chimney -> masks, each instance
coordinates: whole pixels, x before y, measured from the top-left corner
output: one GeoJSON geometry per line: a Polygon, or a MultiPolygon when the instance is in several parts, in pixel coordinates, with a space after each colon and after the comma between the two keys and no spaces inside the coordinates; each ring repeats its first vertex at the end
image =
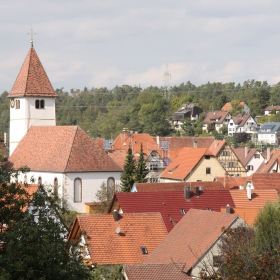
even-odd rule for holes
{"type": "Polygon", "coordinates": [[[199,186],[195,187],[195,191],[196,197],[199,197],[199,187],[197,187],[199,186]]]}
{"type": "Polygon", "coordinates": [[[184,195],[186,200],[190,200],[190,187],[184,187],[184,195]]]}
{"type": "Polygon", "coordinates": [[[115,209],[113,212],[113,217],[115,222],[117,222],[119,218],[118,215],[119,217],[118,211],[115,209]]]}
{"type": "Polygon", "coordinates": [[[160,145],[159,136],[156,136],[156,142],[158,146],[160,145]]]}
{"type": "Polygon", "coordinates": [[[267,163],[270,159],[270,148],[267,148],[267,163]]]}
{"type": "Polygon", "coordinates": [[[226,207],[226,213],[229,214],[231,213],[231,208],[229,204],[227,204],[226,207]]]}
{"type": "Polygon", "coordinates": [[[247,156],[248,152],[248,148],[249,147],[245,146],[245,158],[247,156]]]}
{"type": "Polygon", "coordinates": [[[251,183],[248,183],[247,186],[247,196],[250,201],[251,199],[251,183]]]}

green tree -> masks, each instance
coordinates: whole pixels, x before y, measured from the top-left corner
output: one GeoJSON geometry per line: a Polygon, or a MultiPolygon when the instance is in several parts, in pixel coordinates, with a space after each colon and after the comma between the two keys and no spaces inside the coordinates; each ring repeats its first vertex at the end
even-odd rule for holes
{"type": "Polygon", "coordinates": [[[136,162],[135,161],[134,156],[133,156],[131,147],[129,147],[126,158],[124,166],[124,170],[121,175],[121,190],[124,192],[130,192],[131,189],[135,181],[136,162]]]}
{"type": "Polygon", "coordinates": [[[107,213],[108,208],[114,195],[115,190],[115,186],[111,187],[113,188],[108,188],[108,186],[103,182],[95,195],[100,203],[100,207],[99,205],[98,210],[101,213],[107,213]]]}
{"type": "Polygon", "coordinates": [[[182,130],[183,130],[183,134],[186,136],[194,136],[195,134],[194,126],[191,120],[190,119],[186,119],[181,126],[182,130]]]}
{"type": "Polygon", "coordinates": [[[144,157],[143,146],[141,142],[141,146],[139,159],[137,165],[136,171],[135,182],[140,183],[146,183],[148,179],[146,177],[149,172],[149,171],[146,165],[144,157]]]}

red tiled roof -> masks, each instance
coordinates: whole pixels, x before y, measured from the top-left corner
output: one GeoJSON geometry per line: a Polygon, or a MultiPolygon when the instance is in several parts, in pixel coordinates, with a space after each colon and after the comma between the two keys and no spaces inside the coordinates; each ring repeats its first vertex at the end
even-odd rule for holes
{"type": "Polygon", "coordinates": [[[262,173],[264,174],[259,173],[255,173],[251,175],[252,179],[252,183],[254,187],[254,189],[275,189],[280,188],[280,173],[262,173]]]}
{"type": "Polygon", "coordinates": [[[201,256],[209,249],[209,247],[215,243],[222,233],[222,228],[228,228],[238,217],[238,215],[221,213],[210,211],[191,209],[168,235],[145,261],[146,264],[159,263],[186,263],[185,272],[189,271],[198,261],[201,256]]]}
{"type": "Polygon", "coordinates": [[[148,156],[153,150],[158,151],[160,150],[157,144],[153,138],[148,134],[141,134],[135,133],[131,135],[123,133],[124,134],[119,134],[115,140],[112,144],[112,149],[115,150],[124,150],[127,152],[130,145],[131,145],[132,150],[133,154],[139,154],[140,152],[141,146],[141,142],[143,146],[143,151],[146,156],[148,156]]]}
{"type": "Polygon", "coordinates": [[[121,170],[123,170],[123,167],[126,159],[127,153],[127,151],[123,150],[110,150],[106,151],[106,152],[111,159],[117,164],[119,165],[121,170]]]}
{"type": "Polygon", "coordinates": [[[207,149],[216,157],[217,155],[221,150],[224,146],[226,142],[225,140],[217,140],[213,141],[212,145],[207,149]]]}
{"type": "Polygon", "coordinates": [[[170,178],[180,180],[184,180],[199,162],[205,154],[206,155],[212,154],[205,148],[183,148],[178,155],[170,164],[161,174],[160,177],[163,178],[170,178]]]}
{"type": "Polygon", "coordinates": [[[161,151],[161,157],[165,157],[170,158],[173,160],[179,153],[183,148],[209,148],[215,139],[214,137],[158,137],[158,140],[157,139],[157,137],[154,137],[155,141],[158,141],[159,141],[159,145],[161,146],[163,141],[168,142],[168,146],[169,146],[168,150],[161,151]]]}
{"type": "Polygon", "coordinates": [[[172,280],[192,280],[193,278],[182,271],[184,270],[185,264],[169,263],[171,264],[143,264],[129,265],[125,265],[123,266],[124,272],[128,280],[172,280]]]}
{"type": "Polygon", "coordinates": [[[91,239],[86,239],[86,241],[92,262],[100,265],[109,264],[133,264],[142,263],[153,251],[162,240],[167,236],[167,232],[161,217],[160,213],[131,213],[119,215],[119,220],[115,222],[112,214],[77,215],[77,216],[69,236],[68,240],[78,239],[84,230],[91,239]],[[142,254],[141,247],[146,247],[148,254],[142,254]],[[118,226],[120,229],[120,234],[115,233],[118,226]],[[78,225],[79,230],[76,229],[78,225]]]}
{"type": "MultiPolygon", "coordinates": [[[[231,107],[231,102],[227,102],[221,109],[221,111],[229,111],[231,107]]],[[[239,106],[240,105],[242,106],[246,103],[244,102],[240,102],[239,106]]]]}
{"type": "Polygon", "coordinates": [[[157,183],[135,183],[136,188],[138,193],[139,192],[147,192],[168,191],[183,191],[185,186],[186,187],[191,187],[191,191],[195,191],[195,187],[203,187],[205,191],[206,190],[224,190],[224,187],[222,183],[218,181],[211,181],[207,182],[185,182],[157,183]]]}
{"type": "Polygon", "coordinates": [[[224,185],[224,188],[228,190],[234,188],[239,188],[241,186],[245,186],[247,181],[249,177],[238,177],[226,175],[227,176],[221,177],[216,177],[216,180],[220,182],[224,185]]]}
{"type": "Polygon", "coordinates": [[[34,48],[31,48],[28,53],[20,71],[14,84],[8,96],[8,97],[31,96],[47,96],[56,97],[57,95],[52,86],[44,69],[34,48]]]}
{"type": "Polygon", "coordinates": [[[272,150],[270,153],[270,158],[271,159],[267,160],[267,150],[263,152],[262,155],[265,159],[265,160],[259,167],[256,171],[255,173],[267,173],[271,172],[271,168],[275,165],[273,164],[279,163],[280,159],[280,151],[278,150],[272,150]]]}
{"type": "Polygon", "coordinates": [[[183,208],[186,214],[191,208],[205,210],[209,208],[213,211],[219,211],[228,204],[235,208],[233,200],[228,190],[210,190],[206,191],[200,191],[199,197],[196,197],[192,191],[189,202],[184,198],[184,191],[160,192],[144,192],[122,193],[116,193],[112,201],[109,211],[110,212],[114,210],[114,202],[118,201],[120,207],[124,213],[158,212],[160,212],[167,229],[169,232],[174,226],[174,224],[178,223],[183,217],[181,210],[183,208]]]}
{"type": "Polygon", "coordinates": [[[245,123],[246,123],[250,116],[249,114],[239,114],[235,116],[232,116],[232,120],[234,121],[234,124],[240,126],[238,127],[243,127],[245,123]]]}
{"type": "Polygon", "coordinates": [[[68,172],[104,171],[121,171],[120,167],[80,128],[77,126],[34,126],[29,129],[27,133],[20,142],[9,159],[9,163],[15,168],[19,168],[23,166],[28,166],[31,170],[35,171],[68,172]]]}
{"type": "Polygon", "coordinates": [[[280,110],[280,106],[269,106],[265,108],[264,111],[269,111],[276,110],[280,110]]]}
{"type": "Polygon", "coordinates": [[[233,147],[231,148],[239,160],[242,164],[243,164],[244,168],[249,161],[254,155],[257,151],[258,150],[253,148],[246,151],[248,151],[246,155],[245,154],[246,149],[244,147],[242,148],[235,148],[233,147]]]}
{"type": "Polygon", "coordinates": [[[234,202],[235,206],[235,208],[256,208],[260,209],[264,207],[264,206],[268,201],[273,202],[275,202],[278,198],[278,191],[274,189],[252,189],[251,194],[251,200],[248,199],[247,194],[247,190],[230,190],[230,193],[234,202]]]}

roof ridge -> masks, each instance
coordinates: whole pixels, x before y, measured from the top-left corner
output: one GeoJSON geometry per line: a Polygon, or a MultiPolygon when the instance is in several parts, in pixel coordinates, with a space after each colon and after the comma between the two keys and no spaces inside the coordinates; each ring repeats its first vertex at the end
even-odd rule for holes
{"type": "MultiPolygon", "coordinates": [[[[32,48],[31,48],[28,53],[29,57],[28,64],[27,79],[25,81],[25,85],[24,92],[26,92],[28,81],[29,73],[30,69],[31,55],[32,48]]],[[[20,75],[20,72],[19,73],[20,75]]]]}
{"type": "Polygon", "coordinates": [[[74,126],[75,131],[74,136],[72,140],[71,148],[69,153],[68,156],[67,162],[65,168],[62,170],[65,171],[66,170],[69,162],[73,147],[73,145],[75,138],[77,134],[78,128],[78,126],[74,126]]]}

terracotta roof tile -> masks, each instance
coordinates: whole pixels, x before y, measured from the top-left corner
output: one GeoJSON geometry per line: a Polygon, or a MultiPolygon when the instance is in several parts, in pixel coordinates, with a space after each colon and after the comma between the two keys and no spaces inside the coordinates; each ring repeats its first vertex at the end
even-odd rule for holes
{"type": "Polygon", "coordinates": [[[31,96],[47,96],[56,97],[57,95],[53,88],[45,71],[34,48],[31,48],[28,53],[20,71],[14,84],[8,96],[8,97],[31,96]]]}
{"type": "Polygon", "coordinates": [[[127,280],[171,280],[169,279],[176,280],[192,280],[193,278],[185,273],[183,271],[185,264],[169,263],[171,264],[144,264],[128,265],[124,265],[123,269],[126,276],[127,276],[127,280]]]}
{"type": "Polygon", "coordinates": [[[164,222],[168,231],[172,230],[175,224],[179,222],[183,218],[182,209],[187,213],[192,208],[205,210],[209,207],[212,211],[216,211],[220,212],[222,207],[224,207],[229,203],[232,207],[236,207],[228,190],[210,190],[206,191],[201,191],[198,198],[192,191],[188,202],[184,196],[184,191],[160,192],[144,192],[122,193],[116,193],[108,212],[114,211],[114,201],[118,201],[120,207],[124,213],[158,212],[160,212],[164,222]]]}
{"type": "Polygon", "coordinates": [[[27,133],[20,142],[9,159],[9,164],[15,168],[19,168],[23,166],[28,166],[31,170],[35,171],[68,172],[99,171],[121,171],[120,167],[80,128],[77,126],[34,126],[29,129],[27,133]]]}
{"type": "Polygon", "coordinates": [[[190,269],[206,251],[217,239],[222,233],[222,228],[228,228],[238,217],[238,215],[221,213],[210,211],[191,209],[168,235],[145,261],[146,264],[159,263],[186,263],[185,272],[189,271],[190,269]]]}
{"type": "Polygon", "coordinates": [[[224,190],[224,187],[222,183],[218,181],[210,181],[208,182],[182,182],[160,183],[136,183],[135,185],[138,193],[139,192],[147,192],[168,191],[183,191],[185,186],[186,187],[191,187],[191,191],[195,191],[195,187],[203,187],[204,190],[224,190]]]}
{"type": "Polygon", "coordinates": [[[235,148],[233,147],[231,148],[237,157],[238,157],[239,161],[244,165],[242,166],[246,166],[246,165],[249,161],[254,155],[257,151],[258,150],[253,148],[251,149],[246,150],[248,151],[246,155],[245,156],[245,151],[246,151],[244,147],[242,148],[235,148]]]}
{"type": "Polygon", "coordinates": [[[209,155],[209,153],[212,154],[205,148],[183,148],[178,155],[170,164],[161,174],[160,177],[163,178],[170,178],[180,180],[184,180],[199,162],[204,155],[209,155]]]}
{"type": "Polygon", "coordinates": [[[173,160],[179,153],[183,148],[209,148],[216,138],[212,137],[158,137],[154,137],[155,141],[159,141],[159,145],[162,146],[162,141],[168,142],[168,150],[163,150],[161,156],[164,157],[170,158],[173,160]]]}
{"type": "Polygon", "coordinates": [[[216,158],[217,155],[221,150],[224,146],[226,142],[225,140],[215,140],[208,149],[216,158]]]}
{"type": "Polygon", "coordinates": [[[275,189],[280,188],[280,173],[265,173],[263,174],[256,173],[252,174],[252,183],[254,187],[254,189],[275,189]]]}
{"type": "Polygon", "coordinates": [[[271,158],[267,159],[267,149],[266,151],[262,153],[262,155],[265,159],[265,160],[259,167],[256,171],[255,173],[267,173],[271,172],[271,170],[274,165],[274,164],[278,164],[280,161],[280,150],[272,150],[270,153],[270,157],[271,158]]]}
{"type": "Polygon", "coordinates": [[[212,111],[208,112],[206,116],[203,121],[204,124],[213,123],[213,120],[215,120],[214,122],[218,124],[222,124],[224,120],[229,113],[225,111],[220,111],[216,110],[218,111],[212,111]]]}
{"type": "MultiPolygon", "coordinates": [[[[229,111],[231,108],[231,102],[227,102],[221,109],[223,111],[229,111]]],[[[246,102],[240,102],[240,104],[242,107],[245,103],[246,102]]]]}
{"type": "Polygon", "coordinates": [[[221,177],[216,177],[216,180],[220,182],[224,185],[224,188],[228,190],[234,188],[239,188],[241,186],[246,186],[246,183],[248,179],[248,177],[238,177],[226,175],[227,176],[221,177]]]}
{"type": "Polygon", "coordinates": [[[108,155],[114,162],[120,166],[120,170],[123,170],[123,167],[126,159],[127,153],[127,151],[123,150],[109,150],[105,152],[108,154],[108,155]]]}
{"type": "MultiPolygon", "coordinates": [[[[153,251],[162,240],[167,236],[167,232],[161,217],[160,213],[132,213],[128,214],[123,214],[119,215],[119,220],[115,222],[112,214],[98,215],[77,215],[77,221],[81,231],[85,231],[90,238],[86,240],[91,259],[93,263],[102,264],[133,264],[142,263],[153,251]],[[149,254],[142,254],[141,246],[146,247],[149,254]],[[120,229],[120,234],[115,233],[118,226],[120,229]]],[[[73,236],[73,227],[68,239],[77,238],[78,236],[73,236]]]]}

